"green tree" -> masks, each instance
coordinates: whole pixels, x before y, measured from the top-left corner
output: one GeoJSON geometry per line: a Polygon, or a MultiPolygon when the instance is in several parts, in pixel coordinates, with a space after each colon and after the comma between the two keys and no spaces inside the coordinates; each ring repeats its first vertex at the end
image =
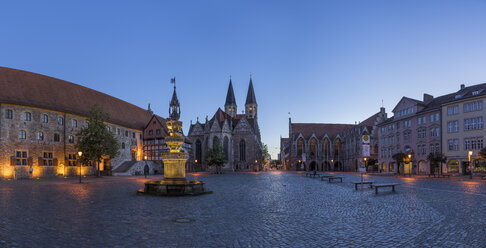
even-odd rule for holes
{"type": "Polygon", "coordinates": [[[479,157],[481,157],[481,158],[486,160],[486,147],[482,148],[478,153],[479,157]]]}
{"type": "Polygon", "coordinates": [[[78,134],[78,141],[76,147],[79,151],[83,152],[83,156],[81,158],[81,162],[86,165],[90,162],[97,162],[97,176],[100,176],[99,166],[102,158],[112,159],[118,155],[119,145],[112,132],[109,131],[105,122],[109,120],[110,116],[108,113],[104,112],[102,107],[98,105],[94,105],[90,110],[89,116],[87,121],[88,125],[82,128],[78,134]]]}
{"type": "Polygon", "coordinates": [[[263,144],[261,150],[261,156],[262,156],[261,160],[263,165],[264,165],[269,161],[271,160],[271,157],[268,151],[268,148],[266,144],[263,144]]]}
{"type": "Polygon", "coordinates": [[[209,149],[206,155],[206,161],[209,166],[216,166],[216,173],[220,174],[221,173],[221,167],[226,163],[225,154],[219,142],[215,142],[212,149],[209,149]]]}
{"type": "Polygon", "coordinates": [[[427,157],[428,162],[429,160],[430,166],[430,172],[434,174],[435,174],[435,170],[439,165],[440,163],[439,174],[443,175],[442,174],[442,163],[444,163],[447,161],[447,157],[442,153],[430,153],[427,157]]]}
{"type": "Polygon", "coordinates": [[[392,157],[397,163],[397,171],[399,175],[400,173],[400,166],[405,160],[406,156],[407,155],[401,152],[398,153],[394,154],[393,153],[392,157]]]}

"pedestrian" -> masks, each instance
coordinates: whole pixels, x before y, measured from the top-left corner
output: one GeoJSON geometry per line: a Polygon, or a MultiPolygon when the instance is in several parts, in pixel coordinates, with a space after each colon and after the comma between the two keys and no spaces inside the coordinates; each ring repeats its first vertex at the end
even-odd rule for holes
{"type": "Polygon", "coordinates": [[[144,169],[144,173],[146,179],[147,177],[147,176],[149,173],[149,168],[147,164],[145,164],[144,169]]]}
{"type": "Polygon", "coordinates": [[[33,178],[33,168],[31,165],[29,169],[30,178],[33,178]]]}

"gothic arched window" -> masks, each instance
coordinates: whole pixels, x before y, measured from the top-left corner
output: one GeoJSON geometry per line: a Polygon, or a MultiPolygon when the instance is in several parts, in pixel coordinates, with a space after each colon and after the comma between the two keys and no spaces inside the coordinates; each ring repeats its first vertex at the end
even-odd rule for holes
{"type": "Polygon", "coordinates": [[[246,161],[246,145],[245,140],[242,139],[240,142],[239,146],[240,156],[240,161],[246,161]]]}
{"type": "Polygon", "coordinates": [[[223,149],[225,154],[225,158],[228,162],[229,154],[229,142],[228,137],[225,136],[224,138],[223,145],[223,149]]]}
{"type": "Polygon", "coordinates": [[[297,155],[300,156],[303,154],[304,150],[304,142],[302,138],[300,138],[297,142],[297,155]]]}
{"type": "Polygon", "coordinates": [[[328,138],[324,139],[322,149],[323,147],[323,151],[322,155],[326,157],[327,155],[327,158],[330,154],[330,143],[328,139],[326,139],[328,138]]]}
{"type": "Polygon", "coordinates": [[[202,148],[201,144],[202,145],[200,140],[198,139],[196,142],[196,147],[195,152],[196,152],[195,156],[198,164],[199,163],[201,162],[202,154],[202,148]]]}
{"type": "Polygon", "coordinates": [[[312,138],[310,144],[310,155],[312,156],[316,156],[317,154],[317,140],[314,138],[312,138]]]}

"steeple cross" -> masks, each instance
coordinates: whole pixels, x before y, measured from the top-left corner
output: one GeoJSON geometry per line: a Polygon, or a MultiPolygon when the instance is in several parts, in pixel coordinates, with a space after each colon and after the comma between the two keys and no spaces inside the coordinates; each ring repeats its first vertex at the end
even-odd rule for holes
{"type": "Polygon", "coordinates": [[[174,90],[176,87],[176,78],[174,77],[175,78],[171,78],[171,84],[174,84],[174,90]]]}

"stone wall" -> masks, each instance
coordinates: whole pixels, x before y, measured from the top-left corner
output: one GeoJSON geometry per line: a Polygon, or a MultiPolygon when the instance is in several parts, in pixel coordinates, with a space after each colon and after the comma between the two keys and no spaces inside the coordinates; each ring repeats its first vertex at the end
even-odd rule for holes
{"type": "MultiPolygon", "coordinates": [[[[44,109],[10,104],[0,104],[0,178],[13,178],[30,177],[28,172],[31,165],[34,169],[33,173],[33,177],[41,177],[61,175],[79,175],[79,167],[75,166],[69,166],[70,163],[76,166],[76,161],[74,156],[77,152],[74,145],[77,140],[76,135],[86,123],[86,118],[81,116],[44,109]],[[22,165],[15,165],[17,152],[27,155],[23,158],[19,158],[22,165]],[[6,110],[12,110],[12,119],[6,118],[6,110]],[[26,133],[25,139],[19,139],[21,129],[26,133]],[[30,121],[25,119],[26,113],[30,113],[31,117],[30,121]],[[47,123],[43,122],[43,115],[47,115],[47,123]],[[74,143],[69,141],[70,136],[74,137],[74,143]],[[55,140],[55,134],[59,135],[59,141],[55,140]],[[75,159],[69,160],[69,154],[75,159]],[[58,122],[58,118],[62,118],[62,122],[58,122]],[[77,124],[72,126],[74,120],[77,124]],[[44,158],[45,153],[48,158],[44,158]]],[[[115,137],[120,143],[120,154],[109,162],[113,170],[124,161],[132,159],[132,150],[136,159],[141,159],[141,131],[131,129],[108,123],[110,130],[114,133],[115,137]],[[122,149],[122,143],[126,145],[122,149]]],[[[94,174],[95,169],[91,167],[87,167],[82,170],[83,174],[90,175],[94,174]]],[[[103,170],[103,163],[99,168],[103,170]]]]}

